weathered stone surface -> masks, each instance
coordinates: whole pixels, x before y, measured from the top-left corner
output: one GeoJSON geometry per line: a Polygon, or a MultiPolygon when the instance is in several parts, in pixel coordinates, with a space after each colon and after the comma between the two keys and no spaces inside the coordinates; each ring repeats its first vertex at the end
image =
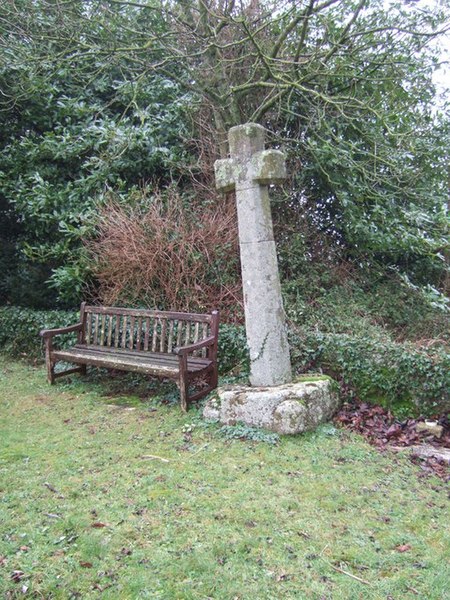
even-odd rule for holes
{"type": "Polygon", "coordinates": [[[437,447],[427,444],[422,445],[408,446],[386,446],[391,451],[402,453],[410,453],[412,457],[416,457],[424,459],[429,458],[434,458],[441,460],[445,462],[450,466],[450,449],[442,447],[437,447]]]}
{"type": "Polygon", "coordinates": [[[439,438],[442,436],[443,431],[443,427],[434,421],[426,421],[424,422],[420,422],[416,423],[416,430],[419,432],[424,432],[439,438]]]}
{"type": "Polygon", "coordinates": [[[266,150],[257,153],[252,157],[251,168],[251,173],[252,179],[262,185],[267,185],[275,183],[281,183],[287,176],[284,154],[280,151],[276,150],[266,150]]]}
{"type": "Polygon", "coordinates": [[[215,161],[216,187],[224,191],[235,189],[237,206],[247,342],[250,350],[250,383],[254,386],[274,386],[291,382],[292,376],[290,357],[281,292],[268,189],[269,184],[278,182],[287,177],[284,156],[279,150],[264,150],[265,129],[259,125],[251,123],[231,128],[229,132],[230,159],[215,161]]]}
{"type": "Polygon", "coordinates": [[[203,415],[205,419],[216,421],[229,425],[241,422],[251,426],[265,428],[283,434],[294,434],[314,429],[319,424],[331,418],[340,406],[339,398],[330,379],[326,378],[308,381],[301,381],[274,387],[225,387],[217,389],[217,395],[206,404],[203,415]]]}
{"type": "Polygon", "coordinates": [[[416,456],[422,458],[436,458],[445,462],[450,465],[450,450],[442,447],[438,448],[427,445],[422,446],[415,446],[404,449],[411,450],[412,456],[416,456]]]}
{"type": "Polygon", "coordinates": [[[209,400],[206,404],[203,410],[203,418],[208,421],[216,422],[220,420],[220,403],[218,398],[214,397],[209,400]]]}

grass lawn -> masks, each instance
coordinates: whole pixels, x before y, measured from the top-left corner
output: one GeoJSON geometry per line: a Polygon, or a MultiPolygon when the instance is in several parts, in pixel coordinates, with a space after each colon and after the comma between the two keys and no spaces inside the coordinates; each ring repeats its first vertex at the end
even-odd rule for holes
{"type": "Polygon", "coordinates": [[[160,400],[174,396],[172,387],[157,385],[146,402],[133,395],[133,379],[114,380],[102,374],[48,387],[44,370],[0,359],[0,596],[44,598],[278,599],[450,599],[450,544],[448,491],[439,479],[418,479],[418,468],[402,457],[378,453],[359,437],[327,424],[314,434],[282,438],[279,444],[225,439],[218,426],[204,424],[197,409],[183,415],[176,404],[163,404],[160,400]],[[121,388],[123,396],[113,395],[121,388]]]}

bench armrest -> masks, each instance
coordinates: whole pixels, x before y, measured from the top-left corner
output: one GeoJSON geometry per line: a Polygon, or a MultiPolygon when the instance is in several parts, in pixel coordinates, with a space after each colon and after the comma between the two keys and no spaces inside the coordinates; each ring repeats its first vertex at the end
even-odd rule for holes
{"type": "Polygon", "coordinates": [[[66,327],[59,328],[55,329],[46,329],[39,331],[39,335],[45,339],[51,338],[56,335],[74,332],[82,330],[83,324],[78,322],[77,324],[66,327]]]}
{"type": "Polygon", "coordinates": [[[216,338],[214,336],[210,336],[201,341],[188,345],[174,348],[174,353],[180,356],[187,355],[194,351],[207,347],[213,346],[216,342],[216,338]]]}

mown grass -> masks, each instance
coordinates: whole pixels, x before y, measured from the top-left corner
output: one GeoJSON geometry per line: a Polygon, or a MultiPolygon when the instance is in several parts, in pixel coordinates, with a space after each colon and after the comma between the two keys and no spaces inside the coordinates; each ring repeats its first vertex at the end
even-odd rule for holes
{"type": "Polygon", "coordinates": [[[69,598],[254,599],[440,599],[450,598],[448,492],[438,479],[419,480],[417,468],[403,458],[376,452],[359,437],[326,425],[313,434],[282,439],[278,445],[224,439],[217,426],[204,424],[195,409],[184,416],[175,403],[164,404],[160,401],[174,396],[172,388],[157,385],[146,402],[133,395],[133,380],[111,380],[105,375],[59,384],[52,388],[46,385],[44,370],[0,359],[0,591],[3,597],[69,598]],[[10,577],[15,570],[24,572],[17,583],[10,577]],[[121,397],[110,396],[123,388],[121,397]]]}

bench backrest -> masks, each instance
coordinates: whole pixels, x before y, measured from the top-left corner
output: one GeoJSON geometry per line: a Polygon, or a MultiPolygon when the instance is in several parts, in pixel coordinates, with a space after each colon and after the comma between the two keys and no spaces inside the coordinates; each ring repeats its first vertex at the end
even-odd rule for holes
{"type": "MultiPolygon", "coordinates": [[[[218,330],[218,312],[214,311],[210,314],[183,313],[141,309],[133,309],[114,307],[93,306],[82,303],[79,317],[84,326],[79,340],[82,344],[126,350],[132,350],[166,353],[172,353],[176,347],[191,344],[202,340],[213,335],[217,341],[218,330]]],[[[208,356],[206,349],[197,351],[197,356],[208,356]]],[[[217,342],[211,351],[217,352],[217,342]]]]}

